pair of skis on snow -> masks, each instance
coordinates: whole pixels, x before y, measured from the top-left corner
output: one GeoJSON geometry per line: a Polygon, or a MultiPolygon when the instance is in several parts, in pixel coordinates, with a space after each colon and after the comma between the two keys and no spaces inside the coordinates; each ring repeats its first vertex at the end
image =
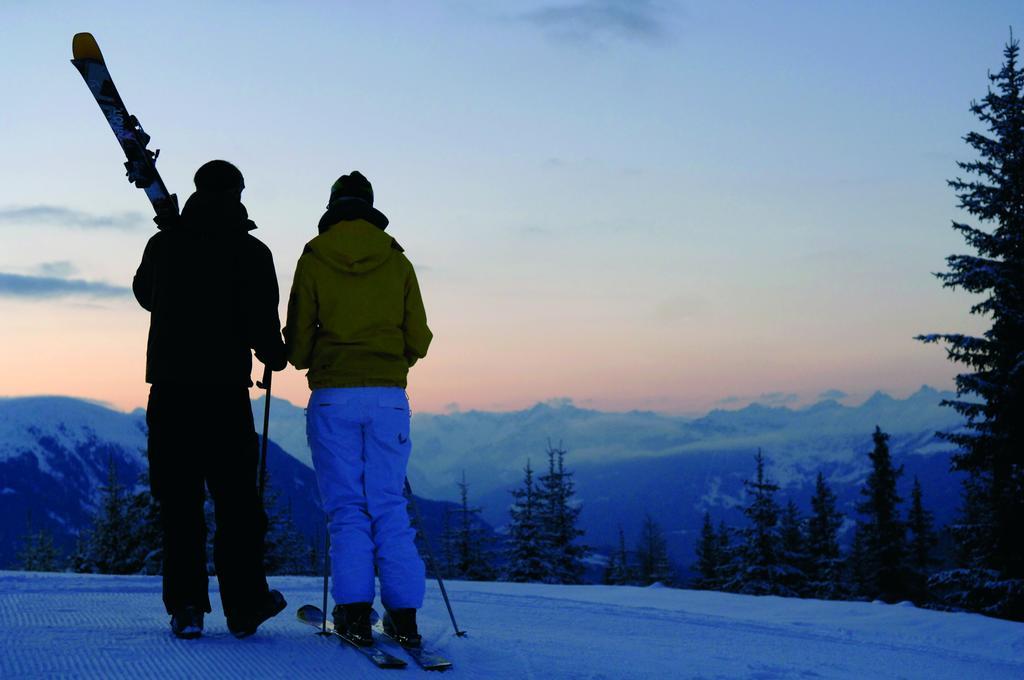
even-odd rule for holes
{"type": "MultiPolygon", "coordinates": [[[[345,642],[365,656],[379,668],[404,668],[408,665],[405,660],[390,653],[375,639],[373,646],[361,646],[344,634],[336,630],[331,621],[325,619],[323,611],[316,606],[307,604],[299,608],[297,616],[300,621],[315,628],[323,630],[345,642]]],[[[402,646],[399,641],[388,635],[379,618],[373,626],[375,633],[386,638],[403,649],[420,667],[426,670],[444,671],[452,667],[451,661],[425,646],[415,647],[402,646]]]]}
{"type": "MultiPolygon", "coordinates": [[[[151,138],[144,131],[136,117],[129,114],[115,86],[97,42],[90,33],[78,33],[73,38],[73,64],[86,82],[124,153],[127,159],[125,166],[129,181],[144,190],[158,217],[177,217],[179,210],[176,196],[169,193],[155,166],[159,151],[154,152],[146,148],[151,138]]],[[[376,642],[372,647],[362,647],[334,629],[330,621],[326,623],[327,631],[354,647],[380,668],[403,668],[408,664],[405,660],[391,654],[376,642]]],[[[426,647],[401,647],[421,668],[428,670],[445,670],[452,667],[452,662],[426,647]]],[[[298,620],[320,629],[325,619],[322,610],[312,605],[305,605],[298,610],[298,620]]],[[[379,621],[375,625],[376,632],[400,647],[398,641],[389,637],[379,621]]]]}

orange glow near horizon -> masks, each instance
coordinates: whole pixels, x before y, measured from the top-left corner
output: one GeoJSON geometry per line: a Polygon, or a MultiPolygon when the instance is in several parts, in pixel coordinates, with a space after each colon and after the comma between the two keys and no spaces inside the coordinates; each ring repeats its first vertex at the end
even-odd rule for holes
{"type": "MultiPolygon", "coordinates": [[[[577,348],[574,335],[519,338],[516,345],[501,341],[502,330],[446,322],[443,312],[434,325],[437,338],[427,358],[411,369],[408,387],[414,410],[439,413],[470,409],[500,411],[521,409],[552,398],[569,398],[582,407],[614,411],[637,409],[674,413],[700,413],[718,406],[726,397],[738,397],[736,403],[749,402],[768,392],[797,393],[793,404],[814,402],[823,390],[838,388],[854,397],[880,389],[905,396],[923,384],[950,390],[955,368],[947,362],[942,351],[909,340],[901,353],[874,354],[868,349],[815,356],[795,348],[788,352],[766,340],[752,348],[733,347],[723,338],[676,348],[659,343],[658,336],[641,335],[597,338],[586,348],[577,348]]],[[[145,347],[149,316],[137,309],[67,306],[58,315],[21,303],[12,322],[0,332],[3,348],[0,396],[55,394],[93,399],[126,411],[145,406],[148,388],[144,381],[145,347]]],[[[273,395],[302,406],[310,395],[304,374],[290,368],[275,375],[273,395]]],[[[261,374],[261,365],[254,363],[254,379],[261,374]]]]}

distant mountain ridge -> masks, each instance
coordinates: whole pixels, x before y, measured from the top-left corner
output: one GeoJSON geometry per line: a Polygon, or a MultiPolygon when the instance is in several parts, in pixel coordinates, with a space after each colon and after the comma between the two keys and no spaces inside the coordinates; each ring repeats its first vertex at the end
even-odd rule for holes
{"type": "MultiPolygon", "coordinates": [[[[926,502],[941,523],[950,519],[959,500],[959,478],[949,473],[950,448],[933,434],[961,426],[959,416],[938,403],[953,394],[925,387],[903,400],[879,392],[855,407],[827,399],[801,409],[752,405],[736,410],[716,410],[696,419],[640,411],[609,413],[579,408],[567,402],[538,404],[526,410],[499,413],[472,411],[448,414],[414,414],[412,424],[414,450],[409,475],[417,496],[456,501],[458,481],[465,470],[472,502],[483,507],[485,519],[498,528],[507,523],[510,491],[520,483],[527,458],[538,472],[544,471],[546,442],[562,442],[569,452],[566,462],[575,477],[587,542],[597,547],[612,545],[620,525],[631,542],[646,511],[651,513],[667,532],[673,557],[681,566],[692,561],[692,546],[703,512],[739,523],[738,506],[744,500],[743,480],[752,474],[754,453],[761,447],[769,461],[768,473],[805,511],[815,475],[822,470],[839,495],[841,507],[851,518],[861,482],[866,478],[872,431],[877,424],[892,435],[893,456],[908,469],[900,485],[906,496],[914,474],[922,478],[926,502]]],[[[146,467],[144,412],[121,413],[91,402],[64,397],[0,398],[0,566],[12,559],[15,541],[23,532],[27,511],[69,541],[87,518],[111,457],[117,462],[122,482],[132,488],[146,467]]],[[[292,503],[298,524],[311,533],[322,521],[305,435],[304,409],[275,397],[271,413],[271,470],[273,482],[292,503]]],[[[444,510],[426,501],[427,523],[438,528],[444,510]]],[[[263,418],[262,396],[251,403],[258,422],[263,418]]]]}

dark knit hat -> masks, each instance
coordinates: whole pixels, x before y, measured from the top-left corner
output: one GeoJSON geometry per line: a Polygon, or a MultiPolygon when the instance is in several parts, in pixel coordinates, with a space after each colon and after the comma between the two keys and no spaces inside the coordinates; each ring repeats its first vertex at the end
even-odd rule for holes
{"type": "Polygon", "coordinates": [[[244,180],[242,174],[236,166],[224,160],[213,160],[202,165],[195,174],[194,181],[197,191],[206,192],[214,192],[241,191],[244,187],[244,180]]]}
{"type": "Polygon", "coordinates": [[[344,198],[358,198],[363,200],[373,206],[373,191],[372,186],[365,176],[358,171],[354,171],[349,174],[341,176],[332,186],[328,205],[334,203],[337,199],[344,198]]]}

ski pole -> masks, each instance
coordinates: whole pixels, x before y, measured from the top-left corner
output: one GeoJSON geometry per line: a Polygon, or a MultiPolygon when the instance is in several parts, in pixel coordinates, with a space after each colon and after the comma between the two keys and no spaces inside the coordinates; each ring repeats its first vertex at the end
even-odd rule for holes
{"type": "Polygon", "coordinates": [[[452,623],[457,637],[466,637],[466,631],[460,630],[456,622],[451,604],[438,568],[430,542],[416,502],[407,476],[404,483],[405,490],[414,515],[423,537],[431,570],[434,572],[441,593],[452,623]]]}
{"type": "Polygon", "coordinates": [[[261,447],[260,463],[258,485],[260,502],[263,503],[266,477],[267,453],[269,425],[271,394],[272,371],[269,367],[265,366],[263,377],[262,381],[257,381],[257,387],[266,390],[266,397],[264,413],[263,432],[261,447]]]}

